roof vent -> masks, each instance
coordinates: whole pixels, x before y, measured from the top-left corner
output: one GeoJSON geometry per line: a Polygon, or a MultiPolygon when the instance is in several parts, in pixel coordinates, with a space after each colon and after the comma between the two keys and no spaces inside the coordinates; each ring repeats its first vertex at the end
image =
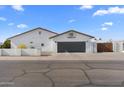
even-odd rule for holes
{"type": "Polygon", "coordinates": [[[68,35],[68,38],[75,38],[75,34],[72,32],[71,31],[68,35]]]}

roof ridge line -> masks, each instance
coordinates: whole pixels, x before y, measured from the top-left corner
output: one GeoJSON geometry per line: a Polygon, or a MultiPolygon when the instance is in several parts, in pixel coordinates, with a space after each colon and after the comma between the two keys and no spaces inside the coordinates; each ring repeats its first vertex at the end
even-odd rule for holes
{"type": "Polygon", "coordinates": [[[96,38],[95,37],[81,32],[79,32],[75,30],[68,30],[68,31],[58,34],[54,36],[50,37],[50,39],[64,34],[72,31],[77,33],[85,35],[92,38],[96,38]]]}
{"type": "Polygon", "coordinates": [[[18,34],[7,39],[12,39],[13,38],[24,34],[27,33],[31,32],[35,30],[40,29],[50,32],[55,34],[59,34],[50,30],[39,27],[36,28],[32,29],[24,32],[20,34],[18,34]]]}

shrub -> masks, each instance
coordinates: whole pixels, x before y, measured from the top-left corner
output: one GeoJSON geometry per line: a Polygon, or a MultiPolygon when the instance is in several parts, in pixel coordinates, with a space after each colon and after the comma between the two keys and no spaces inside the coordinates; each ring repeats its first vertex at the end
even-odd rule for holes
{"type": "Polygon", "coordinates": [[[10,48],[11,46],[11,41],[10,40],[6,40],[0,47],[1,48],[10,48]]]}
{"type": "Polygon", "coordinates": [[[27,48],[25,44],[19,44],[18,47],[20,49],[26,49],[27,48]]]}

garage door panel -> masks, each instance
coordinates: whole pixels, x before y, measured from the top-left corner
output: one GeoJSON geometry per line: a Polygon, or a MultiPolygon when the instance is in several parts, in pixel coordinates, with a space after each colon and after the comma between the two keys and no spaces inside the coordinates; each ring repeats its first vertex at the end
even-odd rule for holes
{"type": "Polygon", "coordinates": [[[58,42],[58,52],[85,52],[85,48],[86,50],[85,45],[86,47],[85,43],[86,42],[58,42]]]}

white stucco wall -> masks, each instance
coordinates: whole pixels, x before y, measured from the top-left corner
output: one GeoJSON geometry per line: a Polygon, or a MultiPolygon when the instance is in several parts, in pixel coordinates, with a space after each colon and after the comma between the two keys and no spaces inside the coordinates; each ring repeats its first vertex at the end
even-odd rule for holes
{"type": "Polygon", "coordinates": [[[21,49],[21,56],[40,56],[41,54],[40,50],[34,49],[21,49]]]}
{"type": "Polygon", "coordinates": [[[113,51],[116,52],[120,52],[124,51],[124,41],[114,41],[112,42],[113,44],[113,51]]]}
{"type": "Polygon", "coordinates": [[[94,53],[98,51],[96,50],[97,48],[96,44],[93,39],[94,38],[88,37],[88,36],[77,33],[74,33],[75,38],[68,38],[69,34],[68,36],[69,33],[64,33],[66,34],[63,34],[57,37],[51,39],[53,44],[53,49],[56,53],[57,51],[57,42],[86,42],[86,53],[94,53]]]}
{"type": "Polygon", "coordinates": [[[21,56],[21,49],[1,49],[1,55],[4,56],[21,56]]]}
{"type": "Polygon", "coordinates": [[[0,49],[0,56],[41,56],[41,51],[36,49],[0,49]]]}
{"type": "Polygon", "coordinates": [[[2,52],[0,48],[0,57],[2,54],[2,52]]]}
{"type": "Polygon", "coordinates": [[[95,42],[86,42],[86,53],[97,53],[97,43],[95,42]]]}
{"type": "Polygon", "coordinates": [[[53,36],[57,34],[50,32],[40,29],[36,29],[36,30],[23,34],[18,36],[11,39],[10,38],[11,42],[11,48],[16,48],[21,44],[25,44],[27,48],[35,47],[33,48],[38,49],[42,51],[47,51],[45,52],[49,51],[53,51],[52,50],[51,40],[49,39],[52,35],[53,36]],[[42,42],[44,45],[45,46],[41,46],[42,42]],[[41,32],[41,34],[38,33],[41,32]],[[34,43],[29,43],[32,42],[34,43]]]}
{"type": "Polygon", "coordinates": [[[29,31],[31,32],[25,33],[23,34],[10,39],[11,41],[11,47],[12,49],[19,48],[17,47],[21,44],[25,44],[28,49],[30,49],[32,47],[36,48],[34,49],[38,49],[42,52],[53,52],[57,53],[57,42],[86,42],[86,53],[92,53],[94,52],[96,48],[93,43],[94,42],[93,38],[90,37],[86,35],[81,34],[74,32],[73,31],[74,35],[74,38],[69,38],[69,33],[73,33],[71,32],[70,32],[63,34],[51,39],[49,38],[56,35],[55,33],[50,32],[40,29],[36,29],[33,31],[29,31]],[[41,44],[44,44],[44,46],[41,46],[41,44]],[[38,33],[41,32],[41,34],[38,33]]]}
{"type": "Polygon", "coordinates": [[[91,39],[91,38],[85,35],[83,35],[78,33],[74,33],[75,38],[67,38],[69,37],[69,33],[66,33],[57,37],[53,38],[53,41],[60,42],[74,42],[83,41],[81,42],[86,41],[90,41],[91,39]]]}

